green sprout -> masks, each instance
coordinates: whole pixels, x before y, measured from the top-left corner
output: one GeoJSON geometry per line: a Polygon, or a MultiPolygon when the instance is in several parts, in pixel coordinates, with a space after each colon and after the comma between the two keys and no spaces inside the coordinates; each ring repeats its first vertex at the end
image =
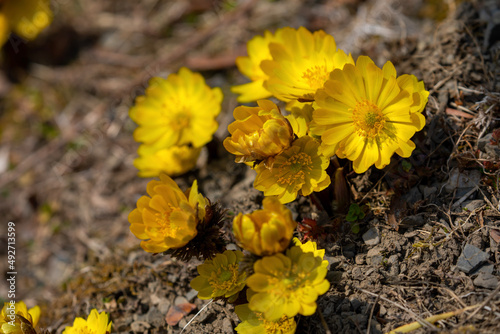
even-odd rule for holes
{"type": "Polygon", "coordinates": [[[355,234],[359,233],[360,229],[359,225],[358,220],[365,218],[365,214],[357,203],[352,203],[349,208],[348,213],[346,217],[346,220],[352,223],[351,226],[351,231],[355,234]]]}

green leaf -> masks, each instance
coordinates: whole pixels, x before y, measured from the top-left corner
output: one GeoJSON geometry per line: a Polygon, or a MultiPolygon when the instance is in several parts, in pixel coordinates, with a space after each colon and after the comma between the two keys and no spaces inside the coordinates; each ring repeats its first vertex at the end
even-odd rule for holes
{"type": "Polygon", "coordinates": [[[360,227],[358,223],[356,222],[354,222],[351,226],[351,230],[354,234],[358,234],[360,231],[360,227]]]}
{"type": "Polygon", "coordinates": [[[358,204],[354,203],[352,203],[349,208],[348,215],[347,213],[346,220],[350,222],[354,222],[365,217],[365,215],[361,208],[360,208],[358,204]]]}

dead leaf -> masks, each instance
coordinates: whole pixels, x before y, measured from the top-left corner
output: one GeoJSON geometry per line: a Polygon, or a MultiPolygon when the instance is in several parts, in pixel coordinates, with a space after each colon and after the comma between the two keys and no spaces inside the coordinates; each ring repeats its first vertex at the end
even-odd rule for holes
{"type": "Polygon", "coordinates": [[[387,222],[394,230],[398,231],[400,223],[406,215],[407,206],[406,203],[402,200],[400,195],[396,194],[392,197],[389,212],[387,215],[387,222]]]}
{"type": "Polygon", "coordinates": [[[496,229],[490,229],[490,235],[493,240],[497,243],[500,243],[500,231],[496,229]]]}
{"type": "Polygon", "coordinates": [[[167,313],[166,318],[165,318],[168,325],[174,326],[177,325],[180,320],[194,309],[196,308],[196,305],[191,303],[181,303],[183,304],[175,305],[171,306],[167,313]]]}
{"type": "Polygon", "coordinates": [[[475,116],[469,114],[465,112],[455,109],[450,108],[446,108],[446,114],[451,115],[467,118],[471,119],[475,117],[475,116]]]}

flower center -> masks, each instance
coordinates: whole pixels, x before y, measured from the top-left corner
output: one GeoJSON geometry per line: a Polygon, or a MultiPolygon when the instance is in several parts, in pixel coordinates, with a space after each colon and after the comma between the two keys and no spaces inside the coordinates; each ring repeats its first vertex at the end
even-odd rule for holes
{"type": "Polygon", "coordinates": [[[159,212],[155,214],[156,218],[156,224],[157,222],[160,226],[161,234],[166,235],[174,236],[177,229],[177,226],[171,224],[170,221],[170,216],[172,212],[176,209],[170,204],[168,204],[168,209],[163,212],[159,212]]]}
{"type": "Polygon", "coordinates": [[[358,134],[361,136],[368,138],[373,138],[377,136],[385,126],[385,118],[382,112],[378,106],[367,100],[362,101],[357,103],[352,112],[354,116],[352,116],[354,125],[358,134]]]}
{"type": "Polygon", "coordinates": [[[238,268],[238,264],[230,264],[226,267],[219,267],[216,271],[212,272],[211,276],[209,280],[209,284],[215,289],[224,290],[231,290],[237,283],[238,275],[239,273],[238,268]]]}
{"type": "Polygon", "coordinates": [[[307,154],[303,152],[298,152],[300,153],[295,154],[288,158],[286,162],[279,166],[279,174],[280,176],[277,181],[280,185],[286,184],[290,185],[294,184],[298,182],[301,183],[305,182],[305,176],[308,171],[312,170],[312,161],[311,157],[307,154]]]}
{"type": "Polygon", "coordinates": [[[172,119],[171,126],[174,131],[178,131],[183,130],[187,127],[189,126],[191,118],[189,111],[186,108],[182,107],[178,112],[173,115],[172,119]]]}
{"type": "Polygon", "coordinates": [[[258,312],[255,312],[255,313],[257,317],[262,323],[266,331],[265,334],[270,333],[268,334],[275,333],[286,333],[292,329],[293,325],[293,318],[289,318],[284,315],[279,319],[276,321],[270,321],[266,320],[263,314],[258,312]]]}
{"type": "Polygon", "coordinates": [[[302,73],[302,77],[310,87],[311,89],[315,90],[322,87],[324,83],[325,83],[329,76],[329,73],[325,65],[316,65],[314,66],[309,68],[305,71],[302,73]]]}

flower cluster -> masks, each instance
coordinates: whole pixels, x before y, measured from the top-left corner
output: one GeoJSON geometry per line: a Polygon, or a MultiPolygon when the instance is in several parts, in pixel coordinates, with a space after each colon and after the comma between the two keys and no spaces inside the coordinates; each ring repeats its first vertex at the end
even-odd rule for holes
{"type": "Polygon", "coordinates": [[[236,156],[236,162],[254,161],[252,167],[257,173],[253,187],[264,192],[264,196],[277,196],[283,204],[292,201],[299,195],[306,195],[323,190],[330,184],[330,177],[326,172],[331,156],[352,160],[354,172],[363,173],[372,165],[380,169],[388,165],[393,153],[409,158],[415,146],[410,138],[426,124],[422,113],[427,101],[428,94],[422,82],[412,75],[398,76],[392,63],[388,62],[380,69],[367,56],[360,56],[355,63],[351,55],[336,47],[335,39],[323,31],[310,32],[304,26],[297,29],[285,27],[272,34],[266,31],[263,37],[258,35],[247,44],[248,56],[237,58],[237,65],[241,72],[251,79],[251,83],[233,87],[233,92],[240,93],[239,102],[257,101],[258,107],[237,107],[234,112],[236,121],[228,127],[231,136],[224,141],[226,149],[236,156]],[[273,102],[258,99],[272,96],[286,103],[287,116],[283,116],[277,106],[273,106],[275,115],[273,125],[266,126],[268,119],[257,122],[247,114],[242,114],[242,109],[264,114],[265,107],[273,102]],[[288,124],[279,126],[277,121],[284,117],[288,124]],[[293,132],[284,140],[290,127],[293,132]],[[264,156],[254,152],[265,152],[264,156]]]}
{"type": "Polygon", "coordinates": [[[134,161],[135,167],[139,169],[139,177],[152,177],[157,176],[162,172],[172,176],[187,172],[194,167],[203,146],[210,142],[214,133],[218,129],[218,124],[215,119],[221,110],[222,94],[220,88],[209,88],[201,75],[183,67],[179,70],[178,74],[171,74],[166,79],[155,77],[151,79],[144,95],[136,98],[135,105],[129,110],[129,116],[139,125],[133,134],[136,141],[142,143],[138,150],[139,157],[134,161]]]}
{"type": "Polygon", "coordinates": [[[225,298],[230,302],[235,301],[246,285],[246,303],[236,306],[236,312],[243,322],[235,329],[239,333],[294,333],[296,328],[294,316],[298,314],[311,315],[315,312],[317,297],[329,290],[329,283],[326,279],[328,261],[323,260],[325,249],[317,249],[316,243],[310,241],[303,244],[296,238],[291,242],[297,223],[293,220],[291,211],[275,197],[265,197],[263,203],[263,208],[247,214],[239,213],[233,220],[233,233],[240,247],[252,254],[244,257],[242,252],[229,250],[210,259],[197,267],[199,275],[191,281],[191,287],[198,291],[199,299],[225,298]]]}
{"type": "Polygon", "coordinates": [[[310,136],[304,136],[294,140],[293,128],[274,103],[268,100],[258,100],[258,107],[251,107],[241,106],[234,110],[235,121],[228,126],[231,137],[224,139],[224,146],[228,151],[236,156],[236,162],[246,162],[258,172],[253,186],[259,190],[263,191],[265,196],[277,196],[281,203],[287,203],[293,201],[298,194],[306,196],[315,191],[320,191],[326,188],[330,183],[330,178],[326,171],[330,161],[319,152],[320,142],[310,136]]]}
{"type": "MultiPolygon", "coordinates": [[[[294,317],[298,315],[308,316],[316,313],[318,297],[329,290],[330,284],[326,278],[328,263],[324,258],[325,252],[312,240],[303,244],[293,236],[298,224],[285,204],[325,189],[335,180],[335,198],[348,197],[348,187],[343,175],[344,168],[335,157],[351,160],[354,172],[363,173],[373,164],[378,169],[388,165],[393,154],[408,157],[416,146],[410,138],[426,124],[422,113],[429,95],[423,84],[412,75],[397,76],[395,67],[388,61],[381,69],[365,55],[355,60],[337,47],[334,38],[323,31],[311,32],[302,27],[297,29],[287,27],[253,38],[248,44],[248,56],[237,58],[236,65],[252,82],[231,88],[239,95],[238,102],[256,102],[257,106],[238,106],[233,110],[234,121],[228,127],[229,136],[222,142],[225,149],[235,156],[235,162],[246,164],[256,172],[254,187],[264,193],[262,209],[235,215],[232,224],[234,239],[241,250],[225,249],[228,240],[222,233],[224,210],[199,193],[197,180],[184,192],[169,175],[181,174],[194,167],[202,147],[210,141],[217,127],[216,117],[219,112],[222,95],[219,88],[210,89],[199,74],[195,74],[185,68],[165,79],[153,78],[145,95],[138,97],[129,115],[139,125],[134,134],[135,140],[142,143],[139,149],[139,158],[133,162],[143,176],[159,176],[160,180],[149,181],[146,195],[138,199],[136,208],[129,214],[130,230],[141,242],[141,248],[150,253],[164,252],[185,262],[194,256],[204,262],[196,267],[198,275],[190,283],[200,299],[222,299],[237,304],[235,310],[242,322],[235,328],[238,333],[295,333],[297,326],[294,317]],[[280,101],[282,107],[267,98],[272,96],[280,101]]],[[[107,323],[95,312],[88,317],[101,328],[107,323]]],[[[337,206],[348,206],[348,201],[337,200],[337,206]]]]}
{"type": "Polygon", "coordinates": [[[0,5],[0,46],[4,44],[8,39],[11,31],[15,32],[20,37],[25,40],[32,40],[36,38],[42,30],[43,30],[51,23],[53,15],[50,6],[50,0],[3,0],[0,5]]]}

